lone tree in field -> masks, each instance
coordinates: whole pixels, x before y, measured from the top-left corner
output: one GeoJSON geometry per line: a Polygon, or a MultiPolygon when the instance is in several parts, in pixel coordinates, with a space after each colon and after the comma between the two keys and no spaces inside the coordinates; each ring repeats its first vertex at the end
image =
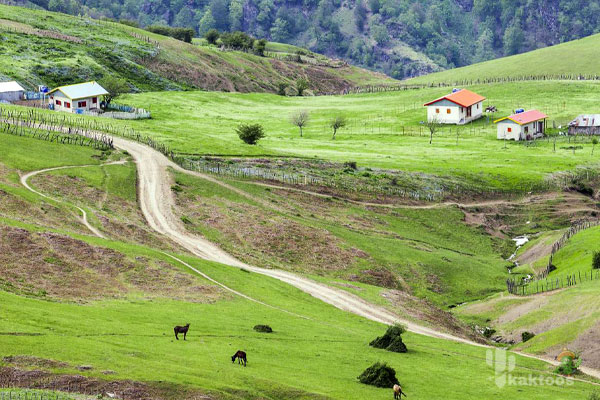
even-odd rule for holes
{"type": "Polygon", "coordinates": [[[432,144],[432,140],[434,135],[439,128],[441,128],[442,125],[437,116],[438,115],[433,115],[425,124],[425,126],[429,129],[430,135],[430,140],[429,144],[432,144]]]}
{"type": "Polygon", "coordinates": [[[212,45],[216,45],[218,38],[219,40],[220,34],[217,29],[210,29],[210,30],[206,32],[204,36],[208,43],[212,45]]]}
{"type": "Polygon", "coordinates": [[[290,120],[292,124],[298,127],[299,127],[300,133],[300,137],[304,136],[303,135],[303,127],[304,127],[308,124],[310,117],[309,112],[305,110],[301,110],[291,115],[290,120]]]}
{"type": "Polygon", "coordinates": [[[108,93],[105,97],[104,95],[105,107],[109,105],[112,100],[116,98],[122,94],[130,92],[130,88],[126,81],[120,78],[112,77],[108,77],[103,80],[100,83],[105,89],[108,93]]]}
{"type": "Polygon", "coordinates": [[[302,96],[305,90],[307,90],[309,86],[309,82],[305,79],[303,78],[299,78],[296,82],[296,91],[297,89],[298,96],[302,96]]]}
{"type": "Polygon", "coordinates": [[[340,116],[338,115],[331,120],[330,126],[333,130],[333,133],[332,140],[335,140],[337,131],[339,129],[345,127],[347,122],[345,117],[344,116],[340,116]]]}
{"type": "Polygon", "coordinates": [[[236,132],[241,140],[250,145],[255,145],[259,140],[265,136],[264,132],[264,128],[259,124],[241,124],[236,128],[236,132]]]}

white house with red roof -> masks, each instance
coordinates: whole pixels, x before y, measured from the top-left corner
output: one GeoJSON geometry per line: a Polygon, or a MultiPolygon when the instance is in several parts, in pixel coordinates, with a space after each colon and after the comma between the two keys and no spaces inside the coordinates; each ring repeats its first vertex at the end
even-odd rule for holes
{"type": "Polygon", "coordinates": [[[499,139],[520,141],[518,140],[529,140],[544,136],[545,131],[546,121],[547,115],[537,110],[530,110],[528,111],[521,111],[509,116],[494,121],[497,125],[497,138],[499,139]]]}
{"type": "Polygon", "coordinates": [[[427,108],[427,117],[429,122],[434,121],[446,124],[455,124],[462,125],[482,117],[483,113],[483,105],[484,97],[466,89],[454,89],[452,93],[432,101],[424,104],[427,108]]]}
{"type": "Polygon", "coordinates": [[[70,112],[81,112],[99,108],[100,104],[100,97],[109,94],[104,88],[95,81],[63,86],[55,88],[48,93],[49,97],[49,101],[54,110],[70,112]]]}

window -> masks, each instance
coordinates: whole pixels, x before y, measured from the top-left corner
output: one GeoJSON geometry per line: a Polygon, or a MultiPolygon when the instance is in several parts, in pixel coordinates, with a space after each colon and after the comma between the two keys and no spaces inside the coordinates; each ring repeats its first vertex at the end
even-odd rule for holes
{"type": "Polygon", "coordinates": [[[507,130],[508,133],[512,132],[512,128],[510,127],[508,127],[507,130]]]}
{"type": "Polygon", "coordinates": [[[447,110],[447,114],[451,114],[451,110],[449,107],[447,110]]]}
{"type": "Polygon", "coordinates": [[[529,132],[529,128],[527,125],[525,128],[525,133],[528,133],[529,132]]]}
{"type": "Polygon", "coordinates": [[[478,110],[480,106],[480,105],[478,102],[477,107],[478,110]]]}
{"type": "Polygon", "coordinates": [[[59,100],[56,100],[56,105],[61,106],[62,104],[63,103],[59,100]]]}
{"type": "Polygon", "coordinates": [[[78,108],[82,108],[86,107],[87,104],[86,101],[81,101],[79,102],[78,103],[78,108]]]}
{"type": "Polygon", "coordinates": [[[439,108],[436,108],[436,113],[438,113],[439,115],[440,111],[439,108]]]}
{"type": "Polygon", "coordinates": [[[70,108],[70,106],[71,106],[69,102],[66,102],[64,103],[66,108],[70,108]]]}
{"type": "Polygon", "coordinates": [[[92,98],[92,104],[97,104],[97,97],[93,97],[95,98],[92,98]]]}

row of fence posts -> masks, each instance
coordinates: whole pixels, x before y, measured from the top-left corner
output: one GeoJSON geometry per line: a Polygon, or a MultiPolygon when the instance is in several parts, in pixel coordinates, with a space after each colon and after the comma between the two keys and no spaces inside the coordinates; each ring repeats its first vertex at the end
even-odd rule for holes
{"type": "Polygon", "coordinates": [[[596,269],[594,269],[587,271],[579,271],[575,273],[549,279],[549,278],[537,280],[523,284],[514,279],[507,279],[507,288],[509,293],[522,296],[533,295],[570,287],[574,286],[581,283],[589,281],[600,280],[600,270],[596,269]]]}

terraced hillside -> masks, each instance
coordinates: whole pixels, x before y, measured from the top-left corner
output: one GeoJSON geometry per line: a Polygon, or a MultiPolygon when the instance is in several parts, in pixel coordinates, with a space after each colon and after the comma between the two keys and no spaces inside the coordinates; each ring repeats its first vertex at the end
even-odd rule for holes
{"type": "Polygon", "coordinates": [[[241,52],[222,52],[215,48],[190,44],[117,23],[11,6],[0,5],[0,30],[2,34],[1,49],[3,56],[0,62],[0,79],[14,79],[33,89],[42,84],[54,86],[85,81],[119,77],[127,81],[134,91],[196,89],[250,92],[276,92],[280,83],[286,83],[293,86],[298,78],[305,78],[314,92],[334,92],[358,85],[391,82],[385,75],[346,65],[338,65],[326,59],[318,65],[261,57],[241,52]]]}

